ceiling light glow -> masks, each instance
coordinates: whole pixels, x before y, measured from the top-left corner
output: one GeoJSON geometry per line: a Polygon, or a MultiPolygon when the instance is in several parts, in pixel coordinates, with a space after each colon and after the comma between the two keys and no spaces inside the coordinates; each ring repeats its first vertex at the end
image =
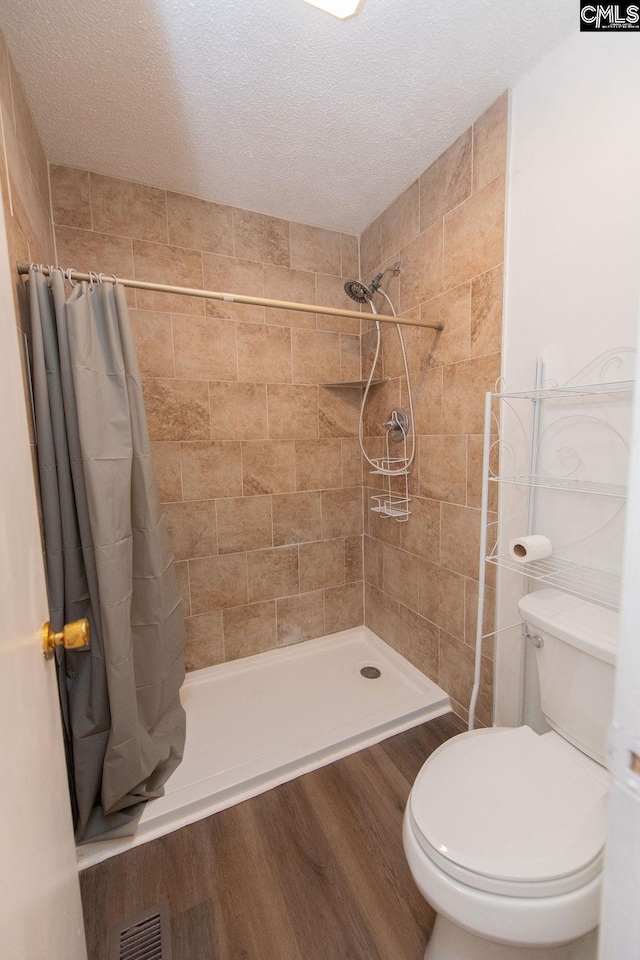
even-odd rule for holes
{"type": "Polygon", "coordinates": [[[365,0],[303,0],[311,5],[342,20],[348,19],[358,14],[364,5],[365,0]]]}

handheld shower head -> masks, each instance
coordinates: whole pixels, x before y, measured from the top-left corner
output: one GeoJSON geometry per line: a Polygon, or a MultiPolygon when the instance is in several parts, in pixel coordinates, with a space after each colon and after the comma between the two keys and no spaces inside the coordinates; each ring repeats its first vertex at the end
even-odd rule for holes
{"type": "Polygon", "coordinates": [[[401,266],[401,262],[396,262],[394,266],[376,275],[369,286],[359,280],[350,280],[345,283],[344,288],[348,296],[355,301],[361,303],[365,303],[370,302],[381,286],[381,282],[384,276],[388,272],[392,272],[396,275],[400,274],[401,266]]]}
{"type": "Polygon", "coordinates": [[[349,280],[344,285],[344,290],[351,299],[359,303],[367,303],[372,299],[375,292],[374,288],[368,286],[361,281],[355,280],[349,280]]]}

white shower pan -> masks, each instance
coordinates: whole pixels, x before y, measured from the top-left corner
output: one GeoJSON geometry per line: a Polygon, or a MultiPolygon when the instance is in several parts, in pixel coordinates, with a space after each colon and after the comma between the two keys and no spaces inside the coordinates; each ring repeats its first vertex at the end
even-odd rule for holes
{"type": "Polygon", "coordinates": [[[365,626],[343,632],[193,672],[187,676],[181,694],[187,717],[187,736],[183,761],[166,785],[166,795],[146,804],[134,836],[114,837],[78,846],[78,859],[80,870],[182,827],[451,710],[448,695],[365,626]],[[376,667],[381,675],[374,679],[363,677],[362,667],[376,667]]]}

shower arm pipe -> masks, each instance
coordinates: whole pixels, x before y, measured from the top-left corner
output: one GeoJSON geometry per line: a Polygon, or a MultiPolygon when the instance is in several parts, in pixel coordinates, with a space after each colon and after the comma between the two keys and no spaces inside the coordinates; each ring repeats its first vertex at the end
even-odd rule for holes
{"type": "MultiPolygon", "coordinates": [[[[262,306],[272,309],[280,309],[362,320],[366,315],[358,311],[313,304],[301,303],[213,291],[201,289],[175,286],[123,278],[91,272],[80,272],[72,269],[54,268],[44,265],[37,265],[19,261],[16,266],[18,274],[23,275],[28,274],[30,270],[34,266],[46,276],[50,276],[51,269],[60,269],[66,279],[77,281],[117,283],[124,287],[135,289],[235,303],[262,306]]],[[[418,318],[400,318],[384,314],[378,314],[377,319],[384,322],[429,328],[440,331],[445,324],[418,318]]]]}

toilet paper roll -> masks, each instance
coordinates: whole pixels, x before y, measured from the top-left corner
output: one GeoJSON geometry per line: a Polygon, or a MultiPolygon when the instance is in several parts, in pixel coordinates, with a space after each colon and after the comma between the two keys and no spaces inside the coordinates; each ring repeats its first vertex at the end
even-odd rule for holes
{"type": "Polygon", "coordinates": [[[543,559],[550,556],[552,552],[552,545],[550,540],[546,537],[542,535],[530,535],[513,539],[510,543],[509,548],[509,552],[512,558],[517,561],[524,564],[533,561],[543,559]]]}

